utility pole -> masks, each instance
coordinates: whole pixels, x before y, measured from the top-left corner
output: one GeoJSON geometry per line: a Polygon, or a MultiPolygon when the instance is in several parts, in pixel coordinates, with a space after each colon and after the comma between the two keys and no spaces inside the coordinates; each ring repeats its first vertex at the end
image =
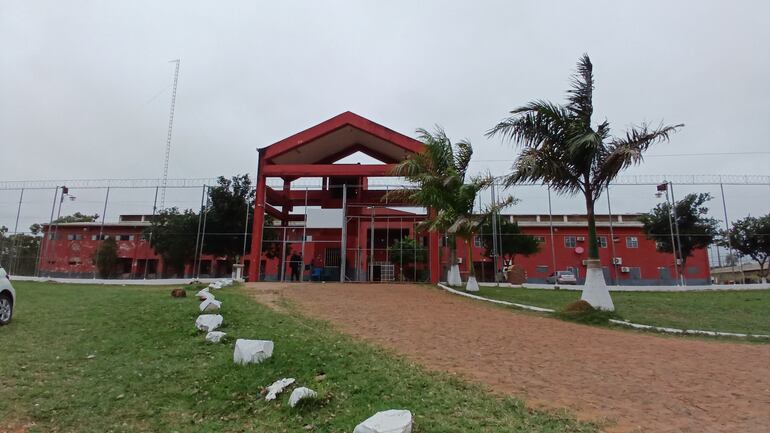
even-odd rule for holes
{"type": "Polygon", "coordinates": [[[180,64],[180,59],[168,61],[171,63],[176,63],[175,67],[174,78],[169,119],[167,135],[163,173],[161,188],[161,195],[160,208],[162,211],[165,207],[165,199],[168,174],[169,161],[171,148],[172,132],[175,108],[175,102],[177,91],[177,87],[180,64]]]}

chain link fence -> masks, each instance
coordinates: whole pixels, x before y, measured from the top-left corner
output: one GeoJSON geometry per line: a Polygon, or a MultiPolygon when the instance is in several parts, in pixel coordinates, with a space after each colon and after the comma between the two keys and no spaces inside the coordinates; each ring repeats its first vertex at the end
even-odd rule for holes
{"type": "MultiPolygon", "coordinates": [[[[213,231],[207,217],[207,192],[216,179],[185,179],[169,180],[164,205],[158,202],[159,181],[151,180],[88,180],[0,182],[0,264],[13,275],[96,278],[99,247],[109,238],[115,240],[117,260],[111,278],[221,277],[231,275],[234,265],[258,267],[260,280],[279,281],[422,282],[430,281],[428,234],[416,227],[426,216],[426,209],[393,206],[384,201],[349,197],[345,212],[331,209],[340,203],[339,197],[323,205],[294,205],[285,210],[278,205],[263,227],[263,254],[258,263],[251,264],[251,216],[245,214],[237,230],[213,231]],[[163,208],[189,210],[188,227],[166,234],[188,254],[184,258],[161,258],[151,247],[150,220],[163,208]],[[213,240],[226,238],[238,246],[225,255],[209,251],[213,240]],[[63,218],[77,214],[96,216],[92,221],[77,222],[63,218]],[[283,223],[278,217],[292,215],[283,223]],[[43,238],[42,226],[49,226],[43,238]]],[[[637,271],[624,263],[611,263],[634,236],[619,218],[649,211],[667,198],[656,196],[656,185],[670,181],[676,201],[691,193],[710,193],[708,215],[720,221],[720,229],[748,215],[758,216],[770,213],[770,176],[622,176],[602,195],[596,209],[599,219],[600,255],[610,261],[605,273],[609,281],[618,281],[637,271]]],[[[585,233],[564,223],[578,221],[586,211],[582,198],[555,194],[542,184],[507,187],[499,183],[491,190],[481,191],[476,207],[481,211],[511,195],[519,202],[502,212],[505,218],[528,228],[521,234],[496,233],[495,250],[486,254],[482,239],[473,239],[473,265],[477,277],[483,281],[496,281],[505,265],[504,236],[534,236],[542,243],[536,258],[524,256],[512,258],[534,270],[527,278],[545,282],[552,271],[571,268],[580,276],[580,261],[562,261],[563,250],[583,246],[585,233]]],[[[750,260],[737,257],[730,247],[709,246],[707,266],[748,266],[750,260]]],[[[309,195],[326,187],[321,181],[309,183],[302,179],[293,183],[290,190],[309,195]]],[[[441,234],[440,263],[443,277],[451,266],[448,235],[441,234]]],[[[372,179],[358,189],[381,192],[401,187],[390,179],[377,185],[372,179]]],[[[457,251],[465,273],[469,272],[466,243],[458,240],[457,251]]],[[[661,274],[650,278],[660,282],[677,280],[673,271],[661,263],[661,274]]],[[[703,269],[692,271],[685,266],[680,272],[701,275],[703,269]]],[[[281,181],[268,184],[280,192],[281,181]]],[[[479,238],[491,235],[480,231],[479,238]]]]}

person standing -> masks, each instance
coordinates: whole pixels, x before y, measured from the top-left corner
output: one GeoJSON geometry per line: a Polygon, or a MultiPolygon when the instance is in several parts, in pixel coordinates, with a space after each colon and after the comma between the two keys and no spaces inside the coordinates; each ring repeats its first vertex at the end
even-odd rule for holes
{"type": "Polygon", "coordinates": [[[300,281],[300,271],[302,264],[302,256],[295,251],[292,254],[290,258],[291,277],[291,281],[300,281]]]}

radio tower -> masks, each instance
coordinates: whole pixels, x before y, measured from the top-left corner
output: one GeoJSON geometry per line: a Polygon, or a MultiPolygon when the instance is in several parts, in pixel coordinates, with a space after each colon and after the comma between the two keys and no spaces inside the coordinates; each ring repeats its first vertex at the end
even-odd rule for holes
{"type": "Polygon", "coordinates": [[[180,59],[168,61],[171,62],[176,63],[174,75],[174,79],[169,117],[168,129],[163,172],[161,187],[160,209],[163,210],[165,206],[165,199],[168,176],[168,171],[171,146],[173,122],[174,118],[175,103],[180,65],[180,59]]]}

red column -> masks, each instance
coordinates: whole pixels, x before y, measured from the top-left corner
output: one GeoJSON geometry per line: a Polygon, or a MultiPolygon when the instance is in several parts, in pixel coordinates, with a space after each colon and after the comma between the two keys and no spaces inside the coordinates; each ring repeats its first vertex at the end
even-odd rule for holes
{"type": "Polygon", "coordinates": [[[251,282],[258,281],[261,258],[262,252],[261,247],[263,236],[263,229],[265,210],[265,200],[266,178],[261,174],[262,170],[262,154],[260,153],[259,158],[258,171],[256,189],[255,206],[253,216],[252,241],[250,259],[250,263],[248,279],[251,282]]]}
{"type": "MultiPolygon", "coordinates": [[[[430,277],[431,284],[438,284],[440,277],[440,252],[439,233],[435,231],[429,231],[429,243],[428,247],[429,251],[430,277]]],[[[429,208],[429,214],[431,217],[435,215],[435,211],[429,208]]]]}

